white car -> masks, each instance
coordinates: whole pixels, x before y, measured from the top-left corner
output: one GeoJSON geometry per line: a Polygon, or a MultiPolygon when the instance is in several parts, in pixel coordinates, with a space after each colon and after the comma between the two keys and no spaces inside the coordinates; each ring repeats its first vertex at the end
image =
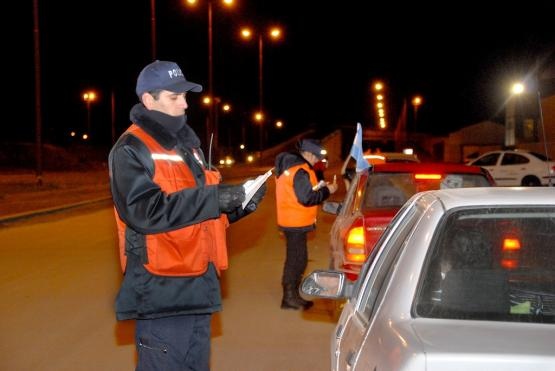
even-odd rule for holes
{"type": "Polygon", "coordinates": [[[475,165],[480,166],[488,170],[498,186],[528,186],[555,185],[555,163],[543,155],[535,152],[522,150],[498,150],[485,153],[468,163],[470,165],[475,165]]]}
{"type": "Polygon", "coordinates": [[[460,370],[512,371],[555,370],[555,194],[555,187],[489,187],[434,190],[418,193],[406,202],[393,219],[363,266],[357,281],[351,282],[343,272],[324,270],[313,272],[302,281],[301,292],[305,297],[347,299],[336,327],[331,336],[331,370],[441,371],[460,370]]]}

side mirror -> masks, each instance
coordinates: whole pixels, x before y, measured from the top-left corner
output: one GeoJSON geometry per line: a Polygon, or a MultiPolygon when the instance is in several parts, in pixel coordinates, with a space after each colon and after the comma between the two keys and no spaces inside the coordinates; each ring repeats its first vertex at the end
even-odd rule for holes
{"type": "Polygon", "coordinates": [[[322,206],[322,210],[327,213],[335,215],[338,215],[341,210],[342,204],[343,203],[332,201],[324,201],[324,202],[322,206]]]}
{"type": "Polygon", "coordinates": [[[346,298],[352,291],[352,283],[348,282],[345,273],[336,271],[331,271],[318,270],[314,271],[303,279],[300,289],[301,293],[306,295],[309,297],[315,297],[331,299],[339,299],[346,298]]]}

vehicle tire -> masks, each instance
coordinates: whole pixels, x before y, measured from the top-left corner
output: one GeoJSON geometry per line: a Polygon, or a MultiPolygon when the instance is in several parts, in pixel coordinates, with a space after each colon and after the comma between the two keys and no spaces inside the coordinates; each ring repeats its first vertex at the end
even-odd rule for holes
{"type": "Polygon", "coordinates": [[[522,179],[521,184],[523,186],[531,186],[529,187],[541,186],[541,182],[540,181],[537,177],[533,176],[526,176],[522,179]]]}

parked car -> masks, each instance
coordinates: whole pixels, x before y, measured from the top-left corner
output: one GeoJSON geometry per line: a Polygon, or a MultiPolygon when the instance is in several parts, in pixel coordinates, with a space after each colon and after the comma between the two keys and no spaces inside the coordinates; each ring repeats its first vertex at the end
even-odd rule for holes
{"type": "Polygon", "coordinates": [[[481,166],[488,170],[499,186],[528,186],[555,185],[555,163],[545,156],[539,153],[523,150],[498,150],[485,153],[475,159],[467,163],[470,165],[481,166]]]}
{"type": "Polygon", "coordinates": [[[371,169],[355,174],[352,184],[342,202],[326,201],[323,206],[324,211],[337,215],[331,230],[331,268],[349,273],[349,278],[355,279],[360,269],[376,242],[395,214],[408,199],[414,194],[421,191],[435,189],[492,186],[496,184],[486,170],[476,166],[468,166],[460,164],[436,163],[413,163],[397,163],[375,164],[371,169]]]}
{"type": "Polygon", "coordinates": [[[347,300],[330,341],[331,370],[409,370],[414,371],[481,370],[496,371],[555,370],[555,188],[490,187],[485,188],[446,189],[423,192],[415,195],[399,210],[365,263],[356,282],[349,281],[344,272],[325,270],[314,271],[302,281],[301,290],[303,297],[347,300]]]}

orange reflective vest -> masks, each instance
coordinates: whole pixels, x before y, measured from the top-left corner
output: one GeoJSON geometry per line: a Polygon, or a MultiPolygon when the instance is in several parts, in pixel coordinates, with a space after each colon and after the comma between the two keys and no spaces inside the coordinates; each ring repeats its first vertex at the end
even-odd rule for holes
{"type": "MultiPolygon", "coordinates": [[[[145,235],[148,262],[144,266],[151,274],[166,276],[197,276],[202,274],[207,270],[209,262],[213,262],[218,271],[227,269],[228,263],[226,240],[226,229],[229,224],[226,214],[221,214],[220,218],[207,220],[196,224],[167,232],[145,235]]],[[[181,156],[175,151],[165,149],[147,133],[134,123],[127,131],[141,140],[148,148],[154,163],[155,170],[153,180],[166,194],[197,186],[190,169],[181,156]]],[[[118,231],[120,259],[122,270],[125,271],[126,263],[126,246],[125,231],[127,227],[116,211],[116,218],[118,231]]],[[[210,171],[205,169],[206,185],[213,185],[220,183],[220,174],[216,171],[210,171]]]]}
{"type": "Polygon", "coordinates": [[[294,179],[295,175],[299,169],[303,169],[309,174],[311,186],[315,186],[318,182],[315,172],[306,163],[294,166],[286,170],[278,177],[276,177],[276,198],[277,220],[277,224],[282,227],[303,227],[312,225],[316,223],[317,211],[317,206],[305,206],[298,202],[294,189],[294,179]]]}

